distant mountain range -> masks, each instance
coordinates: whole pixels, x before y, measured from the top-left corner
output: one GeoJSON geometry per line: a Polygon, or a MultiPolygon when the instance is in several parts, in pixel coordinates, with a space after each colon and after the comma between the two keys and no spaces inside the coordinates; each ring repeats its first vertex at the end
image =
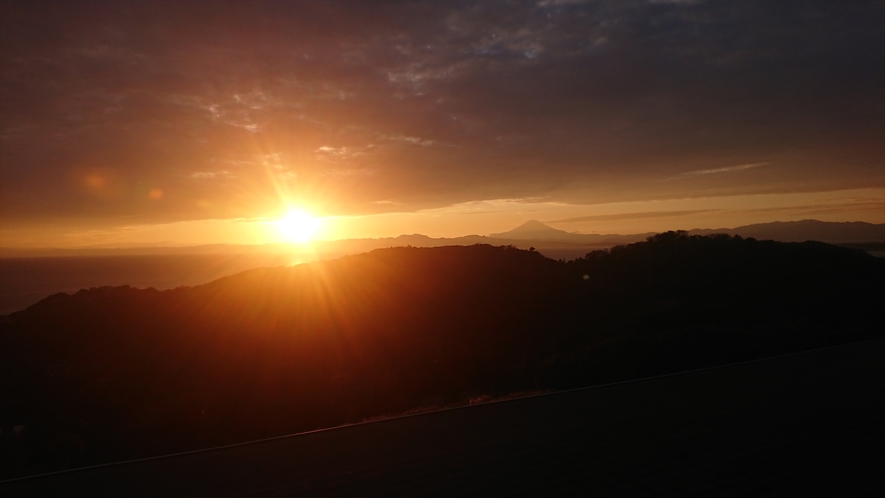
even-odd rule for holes
{"type": "MultiPolygon", "coordinates": [[[[429,247],[482,244],[507,245],[525,249],[534,247],[549,257],[571,259],[584,255],[589,250],[606,248],[643,241],[656,233],[652,232],[633,234],[582,234],[556,229],[536,220],[530,220],[511,230],[487,235],[472,235],[450,238],[435,238],[420,234],[413,234],[374,239],[349,239],[315,242],[309,250],[289,244],[237,245],[222,244],[182,247],[141,247],[110,249],[30,249],[0,248],[0,257],[46,256],[75,256],[215,254],[249,253],[258,254],[303,252],[312,259],[323,259],[364,252],[379,248],[400,246],[429,247]]],[[[719,233],[763,240],[786,242],[819,241],[834,244],[866,244],[880,251],[885,250],[885,224],[872,224],[864,222],[824,222],[813,219],[791,222],[778,222],[741,226],[736,228],[696,229],[686,231],[691,235],[707,235],[719,233]]]]}
{"type": "Polygon", "coordinates": [[[490,234],[488,238],[503,240],[537,242],[545,245],[559,245],[564,244],[593,246],[598,245],[606,245],[610,246],[641,241],[655,234],[655,232],[623,235],[617,234],[585,234],[568,232],[553,228],[537,220],[531,220],[511,230],[500,233],[490,234]]]}
{"type": "Polygon", "coordinates": [[[776,222],[743,226],[732,229],[696,229],[688,232],[692,235],[707,235],[715,233],[725,233],[731,235],[739,235],[745,238],[755,238],[759,240],[774,240],[784,242],[802,242],[808,240],[813,240],[836,244],[881,243],[885,245],[885,224],[873,224],[862,222],[825,222],[814,220],[804,220],[793,222],[776,222]]]}
{"type": "Polygon", "coordinates": [[[614,234],[584,234],[568,232],[556,229],[536,220],[531,220],[511,230],[500,233],[490,234],[489,238],[495,239],[544,243],[560,243],[586,245],[615,245],[640,241],[652,236],[654,232],[624,235],[614,234]]]}
{"type": "MultiPolygon", "coordinates": [[[[784,242],[800,242],[812,240],[836,244],[847,243],[885,242],[885,224],[873,224],[862,222],[825,222],[814,220],[803,220],[792,222],[778,222],[741,226],[736,228],[702,229],[695,229],[687,231],[690,235],[708,235],[720,233],[762,240],[774,240],[784,242]]],[[[531,220],[509,231],[489,235],[489,238],[528,241],[561,242],[576,244],[596,244],[604,242],[612,242],[623,243],[629,241],[643,240],[655,233],[623,235],[610,234],[606,235],[573,233],[556,229],[535,220],[531,220]]]]}

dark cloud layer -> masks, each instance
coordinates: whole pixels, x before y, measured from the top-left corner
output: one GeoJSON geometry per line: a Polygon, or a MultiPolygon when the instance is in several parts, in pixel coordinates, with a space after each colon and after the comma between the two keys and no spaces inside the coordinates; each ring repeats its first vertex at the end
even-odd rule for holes
{"type": "Polygon", "coordinates": [[[289,2],[8,2],[2,3],[0,98],[1,215],[4,223],[70,219],[151,222],[264,215],[280,207],[280,196],[317,205],[331,214],[436,207],[462,201],[502,198],[532,198],[577,203],[635,200],[724,193],[816,190],[885,185],[885,3],[881,2],[289,2]]]}

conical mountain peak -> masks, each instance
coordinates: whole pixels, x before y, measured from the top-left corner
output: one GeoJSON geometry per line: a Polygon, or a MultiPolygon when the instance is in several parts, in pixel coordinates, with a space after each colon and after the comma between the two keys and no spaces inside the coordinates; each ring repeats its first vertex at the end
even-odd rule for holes
{"type": "Polygon", "coordinates": [[[509,233],[531,231],[531,232],[544,231],[552,231],[559,232],[560,230],[555,229],[539,221],[535,220],[529,220],[510,231],[506,233],[509,233]]]}
{"type": "Polygon", "coordinates": [[[494,238],[514,240],[562,240],[574,238],[575,234],[556,229],[536,220],[530,220],[511,230],[506,232],[490,234],[489,237],[494,238]]]}

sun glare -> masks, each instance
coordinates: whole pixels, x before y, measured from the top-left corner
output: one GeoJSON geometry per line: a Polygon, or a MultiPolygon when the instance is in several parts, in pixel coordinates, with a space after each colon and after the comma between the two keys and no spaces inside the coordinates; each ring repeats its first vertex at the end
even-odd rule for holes
{"type": "Polygon", "coordinates": [[[319,228],[321,223],[319,219],[314,218],[303,211],[290,211],[286,217],[276,222],[277,226],[283,235],[290,240],[297,242],[308,242],[319,228]]]}

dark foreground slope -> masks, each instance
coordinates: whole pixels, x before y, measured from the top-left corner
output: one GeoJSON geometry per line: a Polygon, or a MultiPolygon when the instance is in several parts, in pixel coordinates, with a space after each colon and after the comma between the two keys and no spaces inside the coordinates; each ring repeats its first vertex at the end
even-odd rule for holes
{"type": "Polygon", "coordinates": [[[884,442],[879,427],[885,409],[879,401],[885,393],[885,341],[878,340],[668,376],[467,407],[296,435],[206,451],[72,471],[0,484],[0,495],[30,497],[70,495],[95,497],[140,496],[358,497],[423,496],[881,496],[885,490],[876,456],[884,442]]]}
{"type": "Polygon", "coordinates": [[[706,238],[671,233],[568,263],[558,263],[533,252],[487,246],[388,249],[328,262],[243,272],[202,286],[163,291],[108,287],[52,297],[4,319],[0,343],[0,425],[25,425],[21,436],[2,439],[4,477],[200,448],[332,426],[418,407],[525,390],[561,389],[677,371],[867,339],[880,335],[885,263],[861,252],[814,243],[783,244],[718,236],[706,238]]]}

